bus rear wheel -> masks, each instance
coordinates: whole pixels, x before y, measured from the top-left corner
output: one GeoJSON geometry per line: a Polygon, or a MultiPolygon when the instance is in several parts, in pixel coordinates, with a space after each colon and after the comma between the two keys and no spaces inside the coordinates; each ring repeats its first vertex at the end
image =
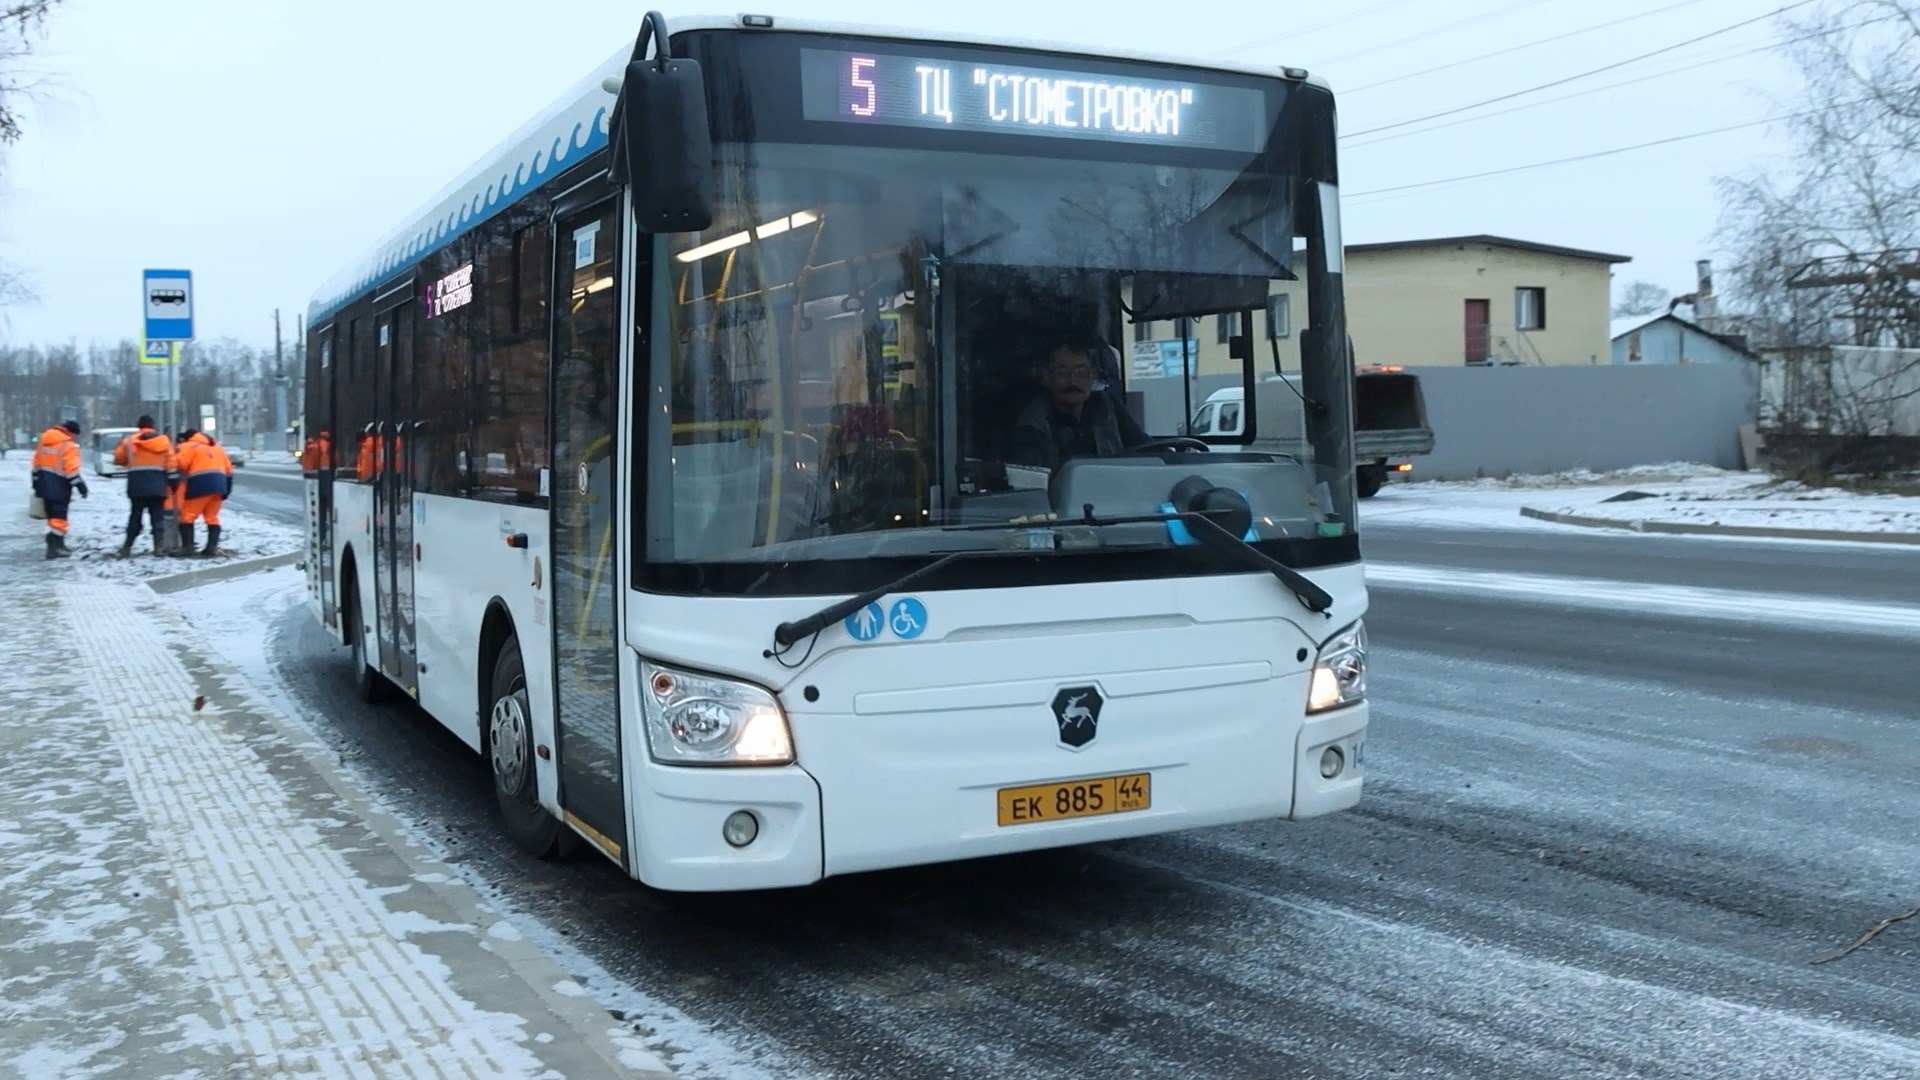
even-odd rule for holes
{"type": "Polygon", "coordinates": [[[509,637],[502,645],[493,670],[487,722],[487,748],[495,795],[505,831],[516,847],[540,859],[552,859],[571,853],[577,842],[571,832],[539,803],[531,719],[532,709],[526,683],[524,665],[515,637],[509,637]]]}

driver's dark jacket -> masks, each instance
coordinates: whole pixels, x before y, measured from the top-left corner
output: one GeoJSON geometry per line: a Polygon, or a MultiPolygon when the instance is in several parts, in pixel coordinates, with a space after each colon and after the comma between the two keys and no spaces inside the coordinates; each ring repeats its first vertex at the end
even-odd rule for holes
{"type": "Polygon", "coordinates": [[[1097,392],[1089,395],[1077,420],[1054,407],[1049,396],[1043,393],[1029,402],[1016,419],[1009,435],[1005,459],[1007,463],[1051,469],[1074,457],[1116,455],[1127,447],[1149,442],[1149,436],[1126,410],[1115,407],[1113,395],[1097,392]]]}

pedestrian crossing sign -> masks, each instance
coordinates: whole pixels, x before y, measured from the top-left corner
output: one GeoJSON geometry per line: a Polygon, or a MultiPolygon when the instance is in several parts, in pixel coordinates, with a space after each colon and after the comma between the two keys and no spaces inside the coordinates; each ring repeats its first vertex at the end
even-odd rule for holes
{"type": "Polygon", "coordinates": [[[175,341],[155,340],[147,340],[143,337],[142,344],[141,363],[152,365],[165,365],[171,363],[178,363],[181,343],[175,341]]]}

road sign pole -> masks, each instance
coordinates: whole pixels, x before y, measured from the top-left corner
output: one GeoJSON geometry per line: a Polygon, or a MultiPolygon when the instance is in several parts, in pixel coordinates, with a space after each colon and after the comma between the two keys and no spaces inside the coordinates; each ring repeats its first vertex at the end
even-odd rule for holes
{"type": "MultiPolygon", "coordinates": [[[[194,339],[194,291],[191,271],[175,269],[148,269],[143,272],[143,337],[148,346],[141,360],[162,363],[165,377],[159,380],[166,389],[163,414],[167,417],[167,429],[177,441],[182,436],[180,403],[182,346],[194,339]]],[[[163,526],[160,547],[164,553],[180,547],[174,511],[163,511],[163,526]]]]}

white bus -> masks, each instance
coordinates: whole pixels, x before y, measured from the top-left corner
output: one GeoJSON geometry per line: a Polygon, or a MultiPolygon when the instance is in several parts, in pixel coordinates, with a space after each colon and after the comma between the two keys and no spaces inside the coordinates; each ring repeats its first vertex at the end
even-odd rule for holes
{"type": "MultiPolygon", "coordinates": [[[[543,858],[585,842],[652,887],[693,891],[794,887],[832,875],[1266,819],[1305,819],[1356,805],[1365,768],[1365,590],[1356,525],[1331,91],[1301,70],[1100,55],[1058,47],[746,16],[667,20],[649,12],[637,37],[314,297],[305,422],[330,449],[309,473],[309,584],[315,613],[349,645],[362,693],[408,695],[490,763],[504,834],[543,858]],[[1253,453],[1253,430],[1228,440],[1179,436],[1080,449],[1049,393],[1102,366],[1140,325],[1260,309],[1276,279],[1305,284],[1300,454],[1253,453]],[[1056,467],[1006,460],[1009,437],[1024,414],[1070,445],[1056,467]],[[1058,383],[1036,374],[1054,356],[1058,383]]],[[[1084,419],[1128,400],[1112,381],[1079,406],[1084,419]]],[[[1234,350],[1252,385],[1251,347],[1234,350]]]]}

